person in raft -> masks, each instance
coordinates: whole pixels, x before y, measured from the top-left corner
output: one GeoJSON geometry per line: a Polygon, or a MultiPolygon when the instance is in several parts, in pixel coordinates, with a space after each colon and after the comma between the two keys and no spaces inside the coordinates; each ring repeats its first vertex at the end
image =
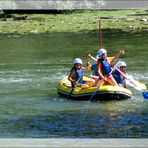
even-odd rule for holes
{"type": "Polygon", "coordinates": [[[73,62],[73,66],[68,77],[68,79],[71,83],[73,88],[75,85],[75,84],[79,84],[81,88],[88,88],[92,86],[94,86],[92,85],[96,82],[94,81],[96,80],[92,79],[85,81],[83,79],[83,70],[85,69],[82,65],[82,60],[80,58],[76,58],[73,62]]]}
{"type": "MultiPolygon", "coordinates": [[[[108,64],[108,69],[111,69],[111,66],[110,66],[115,59],[116,59],[125,53],[124,50],[119,51],[116,55],[112,57],[108,57],[107,55],[107,51],[104,49],[99,49],[97,53],[96,59],[99,60],[102,64],[102,60],[100,61],[100,59],[105,59],[103,61],[108,64]]],[[[103,78],[103,76],[99,74],[102,72],[98,72],[101,70],[99,69],[103,69],[101,71],[103,70],[103,73],[105,69],[103,68],[107,68],[105,67],[103,67],[101,63],[101,67],[98,69],[98,60],[97,63],[92,65],[91,66],[90,60],[91,54],[88,54],[87,58],[87,62],[86,69],[88,70],[92,70],[94,71],[93,75],[98,76],[102,76],[103,78]]],[[[116,81],[114,81],[114,77],[111,81],[111,83],[109,84],[116,85],[117,85],[116,81]]],[[[98,82],[98,78],[97,80],[95,86],[98,82]]],[[[112,78],[112,76],[110,77],[112,78]]],[[[105,79],[106,81],[106,78],[105,79]]]]}
{"type": "MultiPolygon", "coordinates": [[[[91,54],[88,54],[87,56],[87,60],[86,69],[88,70],[92,70],[95,72],[92,74],[98,76],[97,63],[96,63],[92,65],[90,62],[90,60],[91,54]]],[[[111,66],[114,61],[125,53],[124,50],[122,50],[118,52],[115,56],[109,57],[107,56],[106,58],[107,60],[110,64],[111,66]]],[[[104,49],[99,49],[97,53],[96,58],[98,60],[100,58],[99,55],[102,50],[103,53],[103,51],[107,53],[108,52],[104,49]]]]}
{"type": "MultiPolygon", "coordinates": [[[[125,78],[119,71],[115,69],[114,73],[113,71],[113,76],[119,86],[121,86],[126,87],[126,83],[125,78]]],[[[124,61],[120,61],[117,66],[117,67],[122,73],[126,75],[126,63],[124,61]]]]}
{"type": "Polygon", "coordinates": [[[131,81],[137,85],[138,85],[139,82],[135,80],[134,79],[133,77],[126,72],[126,66],[127,66],[125,62],[124,61],[120,61],[117,66],[117,67],[120,71],[117,70],[117,69],[113,72],[113,76],[116,81],[117,82],[119,86],[128,87],[126,86],[134,87],[136,86],[132,84],[131,81]],[[126,78],[123,76],[124,74],[126,77],[126,78]],[[121,74],[122,71],[123,74],[121,74]]]}

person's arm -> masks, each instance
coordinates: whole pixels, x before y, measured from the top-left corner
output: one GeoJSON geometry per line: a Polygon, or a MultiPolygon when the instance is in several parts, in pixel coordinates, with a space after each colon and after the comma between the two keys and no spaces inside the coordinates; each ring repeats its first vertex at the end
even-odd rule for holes
{"type": "Polygon", "coordinates": [[[104,79],[104,76],[102,75],[101,66],[101,62],[98,61],[97,65],[98,67],[98,74],[101,79],[104,79]]]}
{"type": "Polygon", "coordinates": [[[91,70],[92,64],[91,66],[90,59],[91,54],[88,54],[87,57],[86,69],[87,71],[91,70]]]}
{"type": "Polygon", "coordinates": [[[75,80],[76,74],[74,70],[71,70],[70,75],[69,73],[68,80],[73,83],[75,82],[75,80]]]}
{"type": "Polygon", "coordinates": [[[86,66],[85,70],[89,71],[90,70],[91,70],[92,65],[89,63],[87,63],[86,66]]]}
{"type": "Polygon", "coordinates": [[[114,57],[111,62],[111,63],[116,59],[123,55],[124,54],[125,54],[124,50],[122,50],[118,52],[114,57]]]}
{"type": "Polygon", "coordinates": [[[90,52],[87,56],[87,62],[90,63],[90,59],[91,55],[90,52]]]}

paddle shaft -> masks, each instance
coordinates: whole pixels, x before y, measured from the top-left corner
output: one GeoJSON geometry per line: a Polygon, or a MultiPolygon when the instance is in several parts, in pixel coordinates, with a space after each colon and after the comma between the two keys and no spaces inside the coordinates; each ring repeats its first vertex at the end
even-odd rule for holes
{"type": "Polygon", "coordinates": [[[103,81],[97,88],[95,92],[93,93],[88,101],[89,103],[91,101],[94,96],[97,92],[97,90],[98,92],[100,88],[104,83],[106,81],[103,81]]]}
{"type": "Polygon", "coordinates": [[[99,38],[100,50],[102,47],[102,36],[101,23],[101,19],[99,19],[99,38]]]}
{"type": "Polygon", "coordinates": [[[97,62],[97,59],[92,56],[89,56],[90,58],[97,62]]]}
{"type": "MultiPolygon", "coordinates": [[[[75,87],[75,86],[71,81],[72,87],[72,89],[68,96],[69,99],[71,95],[75,87]]],[[[79,82],[83,75],[83,73],[79,78],[77,82],[79,82]]]]}

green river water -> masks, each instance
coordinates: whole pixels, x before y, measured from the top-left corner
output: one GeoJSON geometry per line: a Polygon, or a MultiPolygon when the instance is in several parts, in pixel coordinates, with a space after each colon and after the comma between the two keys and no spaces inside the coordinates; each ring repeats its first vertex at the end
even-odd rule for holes
{"type": "MultiPolygon", "coordinates": [[[[148,114],[148,100],[144,99],[140,92],[131,89],[135,95],[130,100],[102,102],[97,102],[89,103],[85,101],[74,101],[59,97],[56,91],[56,87],[59,81],[68,75],[74,58],[79,57],[83,59],[83,63],[86,63],[86,56],[89,51],[93,55],[95,55],[98,48],[99,38],[97,33],[90,32],[70,33],[54,33],[32,34],[21,35],[7,34],[0,35],[0,115],[0,137],[3,138],[148,138],[148,114]]],[[[127,62],[127,72],[133,76],[137,80],[148,85],[148,59],[147,61],[148,52],[147,47],[148,33],[142,33],[130,34],[128,33],[103,33],[103,47],[108,50],[108,55],[115,55],[119,50],[124,49],[126,53],[122,59],[127,62]]]]}

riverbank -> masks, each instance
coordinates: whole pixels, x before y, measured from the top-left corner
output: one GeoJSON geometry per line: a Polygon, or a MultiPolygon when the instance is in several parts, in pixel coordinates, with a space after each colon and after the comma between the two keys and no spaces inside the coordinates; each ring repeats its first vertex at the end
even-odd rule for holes
{"type": "Polygon", "coordinates": [[[143,32],[148,31],[148,10],[97,10],[99,11],[94,10],[90,11],[91,10],[86,10],[84,11],[79,11],[67,12],[59,14],[13,14],[9,15],[6,17],[1,17],[0,20],[0,32],[1,34],[6,33],[17,33],[21,34],[28,33],[34,33],[55,32],[70,32],[97,31],[98,29],[98,21],[101,16],[102,22],[102,29],[107,31],[116,32],[143,32]]]}

